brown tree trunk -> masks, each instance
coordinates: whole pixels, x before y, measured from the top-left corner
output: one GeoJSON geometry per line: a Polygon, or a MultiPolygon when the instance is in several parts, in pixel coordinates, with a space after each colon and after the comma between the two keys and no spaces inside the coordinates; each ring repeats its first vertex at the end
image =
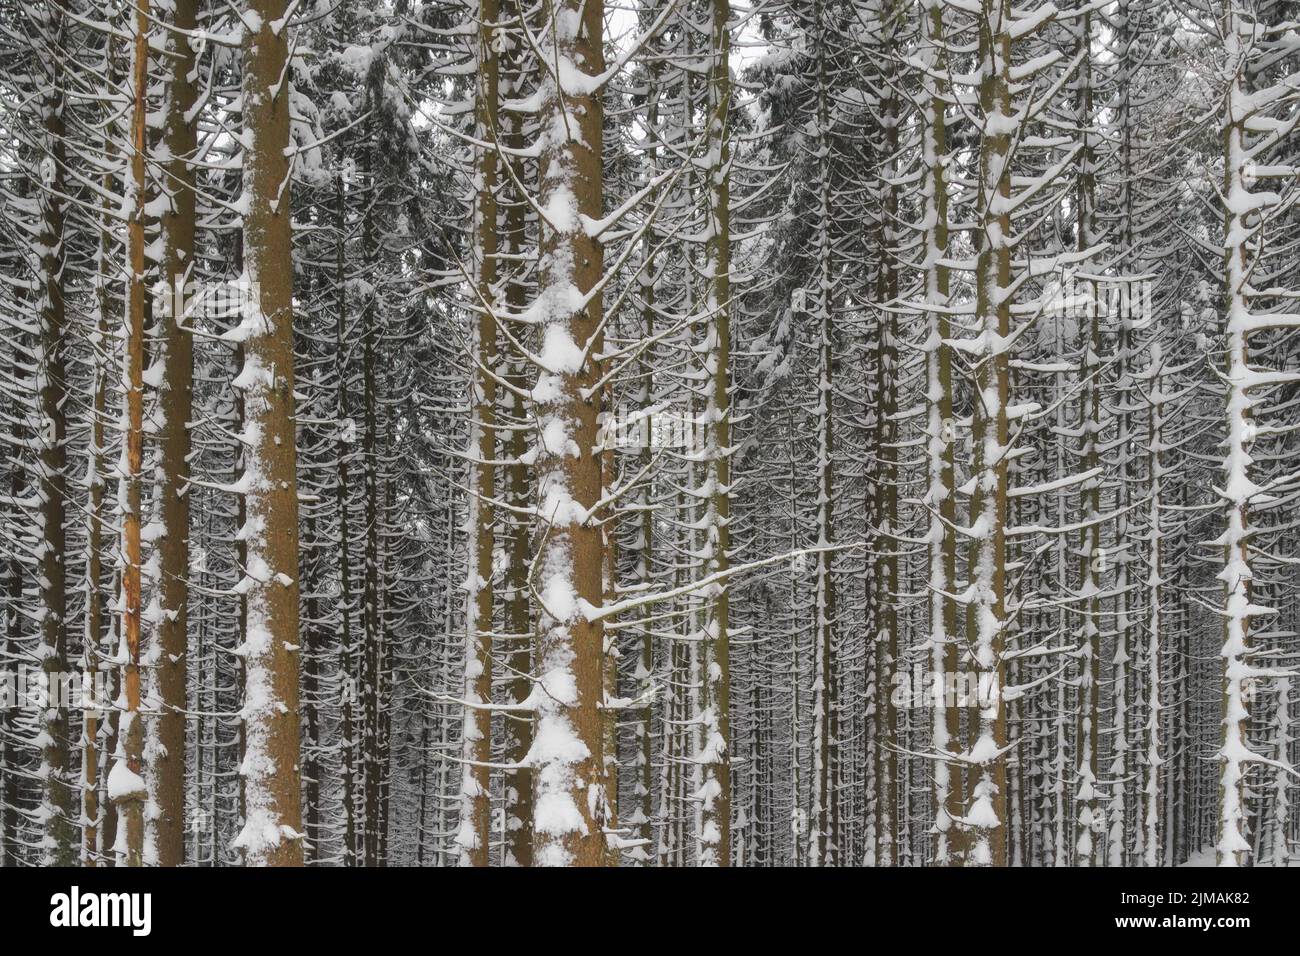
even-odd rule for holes
{"type": "MultiPolygon", "coordinates": [[[[731,310],[730,181],[731,155],[729,133],[731,96],[729,0],[713,0],[708,81],[708,142],[715,161],[709,172],[709,239],[707,253],[711,285],[706,294],[710,316],[707,343],[711,378],[706,403],[706,447],[709,493],[706,508],[705,575],[724,574],[730,569],[731,469],[731,310]]],[[[702,697],[702,732],[704,736],[700,861],[704,865],[729,866],[731,858],[730,653],[730,587],[725,582],[707,594],[702,697]]]]}
{"type": "MultiPolygon", "coordinates": [[[[508,434],[503,440],[510,465],[506,467],[504,495],[509,506],[505,548],[507,559],[504,584],[504,628],[511,644],[507,662],[512,675],[508,699],[515,703],[525,702],[532,690],[532,623],[528,577],[531,558],[531,523],[525,511],[531,506],[529,470],[523,460],[528,444],[521,393],[528,389],[525,360],[508,340],[504,360],[504,374],[511,387],[500,394],[508,405],[508,434]]],[[[507,160],[510,174],[502,178],[504,205],[501,268],[508,270],[505,286],[507,313],[515,316],[527,307],[529,263],[523,260],[527,242],[527,204],[518,187],[525,182],[525,164],[513,151],[507,160]]],[[[506,828],[506,864],[532,866],[533,781],[527,767],[504,773],[506,828]]],[[[504,728],[506,760],[513,765],[523,765],[533,741],[533,721],[528,713],[506,715],[504,728]]],[[[519,44],[511,44],[501,54],[501,96],[522,96],[523,69],[519,44]]],[[[521,152],[526,147],[521,113],[505,110],[500,118],[504,129],[501,140],[508,149],[521,152]]],[[[505,0],[502,9],[503,20],[515,22],[518,16],[518,0],[505,0]]]]}
{"type": "Polygon", "coordinates": [[[542,234],[538,306],[542,321],[542,367],[533,403],[538,425],[539,553],[534,587],[539,600],[537,740],[532,748],[536,801],[534,828],[536,864],[552,866],[600,866],[606,859],[601,700],[604,628],[583,615],[580,601],[599,608],[603,599],[603,532],[588,513],[600,499],[602,479],[598,427],[602,391],[597,387],[602,340],[600,295],[587,296],[603,276],[603,250],[584,228],[582,216],[596,221],[603,215],[602,170],[603,105],[599,96],[584,84],[571,84],[574,72],[593,78],[603,72],[603,3],[599,0],[543,0],[541,19],[551,25],[554,62],[547,65],[542,100],[540,208],[549,210],[542,234]]]}
{"type": "Polygon", "coordinates": [[[340,708],[341,799],[344,816],[342,862],[344,867],[356,865],[358,842],[356,814],[356,734],[357,662],[353,642],[351,552],[349,461],[351,454],[352,430],[346,428],[348,409],[347,317],[346,248],[347,225],[344,177],[339,173],[335,176],[336,194],[336,239],[335,286],[337,298],[335,350],[336,358],[336,418],[339,435],[336,445],[337,453],[336,510],[338,515],[339,641],[340,708]]]}
{"type": "Polygon", "coordinates": [[[244,187],[252,202],[244,223],[244,264],[252,290],[235,337],[243,341],[245,362],[236,382],[243,394],[245,467],[239,482],[247,511],[242,535],[247,554],[242,588],[246,599],[247,627],[241,656],[246,674],[243,712],[245,824],[236,842],[249,865],[301,866],[302,860],[299,756],[298,665],[299,622],[298,519],[294,398],[293,310],[289,162],[289,75],[285,0],[249,0],[245,8],[256,16],[257,29],[244,29],[243,123],[247,140],[244,161],[244,187]]]}
{"type": "MultiPolygon", "coordinates": [[[[482,706],[491,704],[494,618],[493,566],[495,542],[496,451],[497,339],[495,290],[498,259],[498,152],[489,145],[476,150],[477,191],[474,214],[475,322],[469,359],[472,369],[471,408],[469,568],[465,647],[463,746],[461,825],[458,837],[462,865],[488,866],[490,845],[490,806],[491,712],[482,706]]],[[[477,59],[476,138],[488,144],[498,135],[499,72],[494,36],[500,17],[498,0],[480,0],[477,59]]]]}
{"type": "Polygon", "coordinates": [[[134,93],[130,187],[133,204],[128,227],[129,282],[124,370],[126,430],[125,512],[123,516],[122,617],[121,625],[126,654],[122,677],[122,695],[125,706],[119,718],[116,762],[108,778],[111,797],[117,806],[118,826],[125,829],[116,842],[124,848],[118,862],[131,867],[143,865],[144,836],[143,727],[141,720],[141,684],[140,655],[142,607],[141,570],[141,475],[143,464],[143,379],[145,312],[145,223],[146,189],[145,159],[147,118],[148,36],[151,13],[148,0],[137,0],[137,18],[134,39],[132,87],[134,93]]]}
{"type": "MultiPolygon", "coordinates": [[[[193,351],[185,308],[189,307],[194,254],[195,204],[192,169],[189,160],[196,148],[194,119],[188,118],[196,95],[189,77],[195,57],[187,39],[168,31],[168,61],[171,70],[163,138],[168,158],[162,186],[170,201],[161,216],[162,279],[169,308],[160,309],[159,337],[163,364],[163,391],[159,403],[159,463],[161,510],[164,533],[159,543],[159,648],[154,673],[160,708],[156,730],[158,748],[150,771],[155,782],[151,790],[158,806],[154,821],[158,865],[179,866],[184,860],[187,633],[188,623],[190,428],[192,401],[193,351]]],[[[194,30],[197,20],[197,0],[174,0],[172,26],[179,31],[194,30]]]]}
{"type": "Polygon", "coordinates": [[[65,167],[64,81],[59,49],[64,43],[63,15],[49,7],[42,22],[51,51],[42,106],[47,153],[41,164],[41,183],[37,193],[41,219],[38,304],[39,336],[35,377],[39,417],[34,444],[38,452],[37,495],[40,505],[39,583],[41,618],[40,666],[49,677],[49,700],[44,709],[41,778],[43,782],[42,810],[45,815],[44,863],[69,867],[79,861],[77,821],[69,738],[69,701],[62,699],[67,683],[61,679],[67,671],[66,544],[66,454],[67,424],[64,409],[67,397],[65,350],[67,332],[63,290],[64,273],[65,167]]]}

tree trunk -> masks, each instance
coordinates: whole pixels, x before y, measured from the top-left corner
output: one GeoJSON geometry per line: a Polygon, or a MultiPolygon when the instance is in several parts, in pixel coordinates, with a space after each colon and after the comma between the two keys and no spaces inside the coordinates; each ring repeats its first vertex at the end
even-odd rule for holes
{"type": "MultiPolygon", "coordinates": [[[[712,164],[706,172],[709,186],[708,237],[705,274],[709,277],[707,343],[709,390],[704,411],[707,500],[702,554],[705,576],[727,572],[730,567],[731,469],[731,306],[730,191],[731,157],[729,124],[731,98],[729,0],[713,0],[708,85],[707,137],[712,164]]],[[[729,867],[731,858],[730,661],[729,627],[731,586],[726,581],[706,592],[701,728],[704,746],[699,758],[703,778],[698,796],[702,803],[699,864],[729,867]]]]}
{"type": "Polygon", "coordinates": [[[289,170],[289,87],[286,0],[248,0],[244,41],[243,124],[245,132],[244,189],[252,201],[244,222],[244,265],[250,288],[241,322],[229,337],[243,343],[244,365],[234,384],[241,390],[244,406],[242,439],[246,462],[237,488],[243,495],[247,514],[240,536],[246,548],[245,575],[240,584],[246,602],[247,624],[241,656],[244,666],[244,826],[235,842],[248,865],[299,866],[302,862],[299,755],[298,673],[299,615],[297,474],[294,414],[293,280],[289,170]]]}
{"type": "MultiPolygon", "coordinates": [[[[164,383],[157,409],[161,511],[163,534],[158,546],[160,560],[158,645],[153,674],[160,712],[156,720],[156,751],[148,769],[153,781],[150,791],[157,803],[157,815],[152,820],[159,866],[179,866],[185,859],[185,780],[189,546],[190,424],[192,413],[193,353],[189,314],[194,256],[195,200],[191,159],[195,149],[194,87],[190,79],[195,57],[187,38],[167,31],[169,74],[163,137],[167,158],[162,186],[170,201],[161,216],[162,275],[168,307],[160,310],[160,344],[164,383]]],[[[173,0],[172,27],[179,31],[194,30],[197,20],[197,0],[173,0]]]]}
{"type": "Polygon", "coordinates": [[[64,300],[65,262],[65,97],[61,47],[65,41],[63,15],[51,6],[41,22],[49,46],[41,108],[46,147],[37,194],[40,221],[37,308],[39,319],[38,347],[34,357],[39,420],[33,436],[37,460],[40,541],[39,545],[40,643],[38,654],[43,672],[48,676],[49,699],[42,711],[41,812],[44,824],[44,865],[71,866],[79,860],[77,817],[69,734],[68,671],[66,578],[67,428],[65,406],[68,396],[65,352],[68,338],[64,300]]]}
{"type": "MultiPolygon", "coordinates": [[[[496,535],[496,463],[497,339],[495,290],[498,268],[498,153],[494,147],[482,146],[476,150],[477,193],[475,198],[473,252],[476,289],[470,359],[472,371],[470,441],[469,535],[464,675],[465,700],[462,739],[461,821],[457,841],[461,849],[461,865],[489,866],[491,723],[494,611],[493,566],[496,535]]],[[[494,33],[499,30],[499,0],[479,0],[475,139],[486,144],[498,136],[499,75],[494,33]]]]}
{"type": "Polygon", "coordinates": [[[587,234],[581,216],[597,221],[603,215],[602,160],[603,108],[600,96],[572,77],[594,77],[603,72],[603,3],[599,0],[542,0],[542,21],[551,25],[554,62],[547,64],[541,99],[541,209],[549,211],[543,229],[536,308],[541,321],[541,372],[533,396],[538,430],[537,467],[540,542],[535,586],[539,604],[537,656],[537,731],[530,757],[535,771],[534,851],[536,864],[595,866],[605,863],[605,797],[602,786],[602,690],[603,626],[584,617],[581,601],[597,608],[603,601],[603,533],[589,516],[601,493],[601,462],[597,441],[601,394],[597,386],[602,302],[594,288],[604,272],[601,245],[587,234]]]}

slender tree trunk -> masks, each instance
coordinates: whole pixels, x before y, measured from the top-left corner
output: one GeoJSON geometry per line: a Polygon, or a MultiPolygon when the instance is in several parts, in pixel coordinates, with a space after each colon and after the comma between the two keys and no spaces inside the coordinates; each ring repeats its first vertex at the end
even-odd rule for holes
{"type": "MultiPolygon", "coordinates": [[[[706,332],[710,392],[704,410],[707,497],[703,555],[705,576],[726,572],[730,566],[731,474],[731,404],[730,391],[731,313],[730,186],[731,158],[729,126],[731,92],[729,0],[713,0],[708,85],[707,139],[713,163],[708,171],[709,191],[708,236],[706,273],[710,281],[706,306],[710,317],[706,332]]],[[[730,866],[731,855],[730,666],[729,624],[731,588],[725,582],[706,593],[701,725],[704,748],[699,757],[703,779],[698,796],[702,807],[699,861],[704,866],[730,866]]]]}
{"type": "MultiPolygon", "coordinates": [[[[462,739],[461,821],[457,841],[461,849],[461,865],[489,866],[491,725],[492,679],[494,616],[493,566],[496,537],[496,434],[497,368],[496,285],[498,269],[498,152],[486,145],[476,150],[476,185],[473,257],[476,274],[475,322],[469,359],[472,367],[469,528],[464,687],[465,700],[462,739]]],[[[494,40],[500,17],[498,0],[480,0],[476,101],[476,140],[487,142],[498,136],[498,59],[494,40]]]]}
{"type": "MultiPolygon", "coordinates": [[[[647,623],[641,629],[634,689],[640,702],[634,727],[637,780],[633,789],[638,805],[624,822],[634,827],[634,838],[645,843],[631,850],[631,856],[646,866],[653,861],[652,845],[654,818],[653,726],[654,710],[652,695],[655,666],[653,627],[647,623]]],[[[648,357],[643,353],[637,364],[636,412],[645,416],[637,424],[638,460],[635,468],[644,476],[637,486],[634,508],[638,531],[633,562],[634,576],[631,587],[648,588],[653,586],[656,534],[653,504],[654,488],[651,470],[655,455],[653,422],[650,418],[654,392],[652,367],[648,357]]],[[[654,336],[657,291],[660,263],[655,253],[656,232],[652,225],[647,230],[643,242],[640,281],[642,334],[648,340],[654,336]]],[[[661,65],[652,61],[649,71],[646,123],[650,131],[646,159],[649,175],[657,175],[659,156],[657,144],[662,134],[660,129],[661,65]]]]}
{"type": "Polygon", "coordinates": [[[1006,670],[1003,658],[1006,623],[1006,552],[1009,373],[1011,254],[1012,233],[1007,203],[1011,193],[1011,136],[1005,125],[995,125],[991,119],[1015,116],[1011,103],[1011,17],[1009,0],[983,0],[980,19],[980,112],[987,124],[981,132],[978,207],[979,223],[975,317],[983,345],[976,374],[973,425],[975,492],[972,496],[971,615],[974,632],[967,635],[977,679],[978,707],[973,713],[972,746],[965,753],[969,784],[963,789],[970,801],[961,819],[963,864],[977,866],[1004,865],[1006,858],[1007,800],[1006,748],[1007,742],[1006,714],[1001,702],[1006,670]]]}
{"type": "Polygon", "coordinates": [[[147,86],[150,9],[147,0],[137,0],[132,77],[133,92],[131,173],[128,189],[130,216],[127,229],[130,272],[124,348],[125,426],[123,544],[121,581],[122,595],[121,648],[123,712],[119,716],[115,762],[109,776],[109,796],[117,806],[118,828],[116,847],[120,866],[143,866],[145,786],[142,773],[144,727],[141,718],[141,677],[140,666],[142,609],[141,568],[141,487],[143,460],[143,382],[145,311],[145,246],[147,86]]]}
{"type": "MultiPolygon", "coordinates": [[[[1088,478],[1081,487],[1081,518],[1089,524],[1081,530],[1079,547],[1080,615],[1078,686],[1080,702],[1077,725],[1076,864],[1082,866],[1098,865],[1105,859],[1098,789],[1100,710],[1101,606],[1099,576],[1105,561],[1101,539],[1101,476],[1088,478]]],[[[1078,29],[1077,46],[1084,55],[1076,85],[1076,118],[1084,142],[1079,154],[1080,169],[1075,190],[1078,251],[1088,249],[1095,241],[1095,196],[1094,151],[1091,146],[1092,100],[1088,46],[1091,41],[1090,14],[1086,14],[1078,29]]],[[[1081,464],[1084,472],[1098,468],[1101,424],[1100,356],[1101,338],[1099,307],[1089,300],[1081,325],[1080,346],[1080,418],[1081,464]]]]}
{"type": "Polygon", "coordinates": [[[1148,442],[1148,467],[1150,504],[1147,590],[1148,616],[1146,664],[1147,670],[1147,708],[1142,789],[1143,865],[1153,867],[1161,864],[1163,847],[1171,834],[1160,826],[1163,815],[1160,783],[1163,758],[1160,731],[1162,711],[1162,670],[1161,640],[1165,630],[1162,602],[1164,597],[1163,560],[1163,505],[1165,469],[1162,462],[1165,434],[1162,354],[1158,342],[1151,345],[1151,379],[1148,400],[1150,407],[1148,442]]]}
{"type": "Polygon", "coordinates": [[[37,304],[39,334],[35,360],[35,380],[39,417],[33,436],[37,457],[37,498],[39,502],[38,580],[40,597],[40,645],[38,654],[43,672],[47,675],[49,699],[42,710],[40,779],[42,783],[41,812],[44,827],[43,860],[46,865],[71,866],[79,860],[75,788],[70,743],[68,686],[66,535],[68,482],[66,472],[67,420],[65,410],[68,388],[65,354],[68,336],[64,299],[65,266],[65,101],[62,53],[65,37],[63,14],[50,6],[41,21],[49,57],[40,103],[46,147],[37,194],[40,222],[37,304]]]}
{"type": "Polygon", "coordinates": [[[1255,24],[1225,0],[1222,22],[1229,80],[1222,137],[1224,159],[1225,235],[1224,277],[1226,306],[1227,455],[1224,462],[1225,482],[1221,496],[1225,505],[1227,527],[1219,541],[1224,547],[1225,565],[1219,576],[1225,587],[1225,614],[1222,679],[1223,697],[1216,860],[1220,867],[1244,866],[1250,861],[1247,821],[1246,763],[1251,756],[1247,740],[1249,720],[1246,704],[1250,628],[1253,616],[1266,610],[1251,604],[1253,572],[1250,559],[1251,526],[1248,506],[1257,489],[1251,478],[1254,404],[1251,387],[1269,378],[1250,367],[1248,337],[1253,326],[1250,309],[1251,241],[1258,220],[1248,183],[1247,129],[1253,113],[1247,88],[1247,38],[1253,37],[1255,24]]]}
{"type": "Polygon", "coordinates": [[[892,182],[898,148],[898,105],[891,68],[898,9],[892,0],[881,5],[880,22],[881,90],[879,156],[883,178],[879,186],[880,220],[875,298],[879,317],[876,348],[876,406],[875,453],[878,458],[878,527],[874,533],[879,555],[876,559],[876,605],[878,670],[876,707],[877,865],[894,866],[898,849],[900,795],[898,761],[899,717],[892,693],[900,655],[898,603],[899,599],[899,566],[895,534],[898,517],[899,481],[897,423],[899,386],[896,319],[892,304],[898,297],[898,280],[895,262],[898,189],[892,182]]]}
{"type": "Polygon", "coordinates": [[[299,755],[299,600],[297,471],[294,417],[293,286],[289,168],[289,108],[287,0],[247,0],[245,16],[242,106],[245,135],[244,190],[252,199],[244,223],[244,264],[251,291],[241,323],[230,336],[243,344],[243,367],[235,383],[243,395],[244,471],[238,483],[247,510],[241,538],[246,548],[245,575],[240,585],[246,601],[247,625],[240,656],[244,666],[244,825],[235,843],[249,865],[298,866],[302,864],[299,755]]]}
{"type": "Polygon", "coordinates": [[[356,735],[357,663],[352,624],[353,596],[351,566],[351,544],[349,463],[356,432],[348,417],[349,405],[347,297],[347,220],[344,176],[339,171],[335,176],[335,266],[336,312],[335,345],[336,367],[337,475],[335,488],[338,527],[339,629],[340,732],[341,798],[344,821],[342,831],[342,866],[352,866],[357,862],[358,836],[356,814],[357,744],[356,735]]]}
{"type": "Polygon", "coordinates": [[[947,62],[942,1],[931,0],[924,15],[933,73],[925,78],[929,88],[923,153],[927,157],[925,257],[925,295],[929,306],[929,335],[926,345],[927,391],[927,440],[929,480],[926,505],[929,510],[930,652],[931,679],[939,690],[932,704],[932,736],[936,758],[933,770],[935,830],[934,863],[948,866],[961,849],[953,845],[960,831],[953,828],[952,819],[961,814],[960,788],[954,785],[954,763],[943,756],[960,748],[960,712],[945,694],[950,674],[955,679],[959,662],[957,605],[951,596],[956,588],[956,537],[951,529],[956,525],[955,457],[956,435],[953,405],[951,330],[948,315],[949,271],[945,263],[949,243],[946,122],[947,88],[943,80],[947,62]]]}
{"type": "MultiPolygon", "coordinates": [[[[108,197],[102,201],[96,275],[96,324],[92,339],[92,398],[86,516],[86,603],[83,648],[83,668],[87,679],[97,679],[102,672],[107,679],[112,671],[100,671],[107,621],[105,598],[103,555],[106,537],[106,422],[113,336],[109,316],[121,304],[112,293],[112,259],[121,248],[114,230],[114,205],[108,197]]],[[[102,859],[102,845],[105,828],[101,819],[100,786],[102,721],[112,700],[98,698],[99,685],[94,685],[97,697],[83,713],[83,865],[96,866],[102,859]]],[[[115,76],[115,47],[111,45],[104,58],[107,75],[115,76]]],[[[115,177],[108,171],[101,180],[106,197],[115,192],[115,177]]],[[[115,157],[112,133],[104,137],[105,157],[115,157]]]]}
{"type": "MultiPolygon", "coordinates": [[[[187,38],[167,31],[169,73],[163,139],[166,157],[162,182],[169,201],[161,216],[162,275],[168,307],[161,309],[160,342],[163,382],[158,408],[159,476],[163,535],[158,545],[160,564],[158,642],[153,679],[159,696],[155,755],[148,769],[153,781],[150,790],[159,806],[153,819],[158,865],[177,866],[184,862],[186,723],[189,546],[190,424],[192,413],[193,348],[186,309],[190,306],[194,256],[195,202],[191,157],[195,150],[194,87],[190,78],[196,58],[187,38]]],[[[171,27],[178,31],[194,31],[197,21],[197,0],[173,0],[171,27]]]]}
{"type": "MultiPolygon", "coordinates": [[[[362,581],[362,617],[363,633],[362,692],[363,825],[363,862],[368,868],[383,865],[380,849],[388,825],[383,806],[383,795],[386,785],[386,763],[382,743],[383,702],[387,693],[385,678],[386,634],[381,582],[381,532],[385,514],[381,504],[383,457],[380,429],[379,360],[378,350],[381,316],[376,290],[377,247],[374,213],[380,197],[379,152],[374,131],[370,131],[365,149],[369,191],[362,216],[361,253],[370,285],[363,299],[361,316],[362,382],[362,439],[363,511],[365,522],[365,557],[362,581]]],[[[368,94],[368,102],[373,103],[373,94],[368,94]]]]}
{"type": "MultiPolygon", "coordinates": [[[[818,337],[817,434],[817,545],[828,545],[835,540],[834,427],[834,271],[832,235],[831,128],[832,95],[827,74],[825,12],[820,2],[813,7],[814,34],[817,39],[816,96],[818,138],[817,165],[818,230],[816,267],[815,316],[818,337]]],[[[837,795],[835,791],[834,763],[838,746],[835,721],[836,598],[832,553],[824,550],[816,555],[816,578],[812,702],[813,719],[810,768],[811,804],[808,838],[808,864],[815,867],[835,865],[838,835],[835,831],[837,795]]]]}
{"type": "Polygon", "coordinates": [[[603,600],[603,532],[589,517],[601,492],[601,463],[597,442],[601,392],[597,387],[602,302],[594,288],[603,273],[602,249],[584,228],[582,216],[596,221],[603,215],[602,170],[603,107],[599,96],[578,79],[603,73],[602,0],[542,0],[542,21],[551,24],[553,63],[547,64],[541,99],[541,209],[549,211],[543,229],[536,308],[542,321],[542,369],[533,396],[538,425],[537,469],[540,542],[535,587],[539,602],[537,732],[531,753],[535,776],[534,848],[536,864],[596,866],[605,863],[606,798],[602,786],[602,690],[603,626],[584,617],[580,601],[597,608],[603,600]]]}
{"type": "MultiPolygon", "coordinates": [[[[505,485],[507,531],[504,544],[508,562],[504,577],[503,622],[510,644],[506,662],[510,671],[509,698],[515,704],[525,703],[531,692],[533,628],[530,606],[529,579],[532,525],[527,513],[532,504],[529,470],[523,459],[529,447],[522,395],[527,389],[526,361],[510,339],[505,345],[504,373],[510,387],[498,391],[508,409],[507,419],[505,485]]],[[[512,152],[501,160],[510,163],[509,174],[501,180],[504,198],[501,268],[508,270],[505,293],[508,315],[520,315],[527,306],[529,265],[527,257],[528,206],[518,187],[525,182],[523,118],[518,111],[504,110],[500,119],[504,127],[502,142],[512,152]]],[[[505,863],[526,867],[532,865],[533,782],[531,771],[524,765],[533,740],[532,714],[522,712],[505,715],[505,759],[516,768],[504,772],[506,827],[505,863]]],[[[523,95],[523,70],[518,44],[511,44],[501,58],[501,98],[523,95]]],[[[503,20],[517,22],[517,0],[503,0],[503,20]]]]}

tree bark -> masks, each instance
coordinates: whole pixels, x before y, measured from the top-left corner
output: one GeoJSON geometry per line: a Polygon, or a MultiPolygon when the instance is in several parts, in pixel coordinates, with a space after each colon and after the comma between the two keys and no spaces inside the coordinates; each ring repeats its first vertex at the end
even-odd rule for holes
{"type": "Polygon", "coordinates": [[[243,231],[244,264],[250,290],[242,320],[231,338],[243,343],[244,365],[235,383],[243,396],[244,471],[238,483],[247,511],[240,538],[246,546],[245,575],[240,585],[246,601],[247,625],[241,655],[244,666],[244,826],[235,842],[249,865],[300,866],[302,862],[299,754],[298,676],[299,612],[297,471],[294,415],[293,278],[289,168],[289,114],[288,33],[285,0],[249,0],[245,7],[243,113],[245,135],[244,190],[251,200],[243,231]]]}
{"type": "Polygon", "coordinates": [[[549,211],[542,228],[539,288],[534,306],[541,321],[541,369],[533,401],[538,425],[537,472],[540,539],[535,587],[539,604],[537,653],[536,734],[530,757],[535,772],[534,863],[545,866],[600,866],[606,861],[606,798],[603,790],[602,691],[603,625],[585,618],[580,601],[599,608],[603,599],[603,533],[590,514],[601,494],[601,465],[598,432],[601,392],[598,385],[602,299],[594,290],[603,273],[603,250],[583,226],[583,216],[595,222],[603,215],[602,160],[603,109],[601,98],[579,79],[603,73],[603,3],[599,0],[542,0],[541,21],[551,25],[553,62],[545,64],[541,106],[541,209],[549,211]]]}

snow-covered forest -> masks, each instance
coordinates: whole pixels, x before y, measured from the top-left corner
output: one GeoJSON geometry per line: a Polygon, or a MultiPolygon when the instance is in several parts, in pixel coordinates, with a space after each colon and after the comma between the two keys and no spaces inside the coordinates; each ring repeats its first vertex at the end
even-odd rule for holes
{"type": "Polygon", "coordinates": [[[1300,1],[1267,0],[0,0],[0,865],[857,866],[1285,866],[1300,850],[1300,519],[1300,1]]]}

